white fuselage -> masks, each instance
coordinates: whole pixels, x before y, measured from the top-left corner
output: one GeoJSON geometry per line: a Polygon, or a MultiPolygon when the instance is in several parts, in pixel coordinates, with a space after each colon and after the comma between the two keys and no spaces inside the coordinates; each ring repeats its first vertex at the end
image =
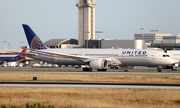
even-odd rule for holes
{"type": "MultiPolygon", "coordinates": [[[[120,61],[115,63],[119,64],[117,65],[124,66],[154,66],[154,67],[158,66],[174,64],[175,62],[173,59],[167,56],[162,56],[164,55],[168,55],[162,51],[153,50],[145,49],[43,49],[50,52],[62,53],[77,56],[86,56],[91,58],[92,59],[104,58],[105,59],[114,59],[120,61]]],[[[63,65],[82,65],[87,63],[75,59],[64,57],[58,56],[56,55],[43,53],[34,51],[29,51],[31,52],[26,52],[31,54],[35,52],[36,56],[32,56],[30,57],[38,60],[56,64],[63,65]]]]}
{"type": "Polygon", "coordinates": [[[168,50],[167,52],[168,56],[169,54],[171,58],[175,60],[178,60],[180,64],[180,50],[168,50]]]}

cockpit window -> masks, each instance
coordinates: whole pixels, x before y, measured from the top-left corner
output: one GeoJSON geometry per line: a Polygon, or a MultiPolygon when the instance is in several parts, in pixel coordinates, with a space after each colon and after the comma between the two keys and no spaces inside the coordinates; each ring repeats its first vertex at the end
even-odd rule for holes
{"type": "Polygon", "coordinates": [[[171,57],[168,55],[163,55],[163,57],[171,57]]]}

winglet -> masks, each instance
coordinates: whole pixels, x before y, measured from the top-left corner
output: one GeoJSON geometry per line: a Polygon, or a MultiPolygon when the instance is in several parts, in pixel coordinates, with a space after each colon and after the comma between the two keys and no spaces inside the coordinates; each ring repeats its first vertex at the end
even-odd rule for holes
{"type": "Polygon", "coordinates": [[[30,48],[33,49],[40,49],[38,50],[43,49],[47,49],[43,43],[34,32],[28,25],[24,24],[22,24],[23,28],[24,28],[24,32],[25,32],[28,43],[30,48]]]}

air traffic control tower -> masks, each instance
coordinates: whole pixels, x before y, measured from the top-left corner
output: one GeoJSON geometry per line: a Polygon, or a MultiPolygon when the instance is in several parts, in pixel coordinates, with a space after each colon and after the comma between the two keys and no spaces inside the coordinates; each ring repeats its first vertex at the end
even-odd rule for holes
{"type": "Polygon", "coordinates": [[[85,44],[85,40],[95,39],[95,7],[97,7],[97,3],[96,5],[95,0],[79,0],[79,1],[76,5],[78,8],[78,44],[79,46],[83,46],[83,48],[85,44]]]}

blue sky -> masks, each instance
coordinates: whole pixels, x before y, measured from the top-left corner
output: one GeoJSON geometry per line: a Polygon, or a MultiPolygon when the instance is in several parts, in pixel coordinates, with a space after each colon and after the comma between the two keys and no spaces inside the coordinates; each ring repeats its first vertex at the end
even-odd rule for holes
{"type": "MultiPolygon", "coordinates": [[[[22,26],[22,24],[28,24],[40,38],[44,42],[50,39],[55,38],[73,38],[78,39],[78,9],[75,5],[77,0],[0,0],[0,49],[4,46],[8,47],[8,43],[10,43],[10,48],[16,49],[23,45],[28,45],[22,26]]],[[[135,33],[142,33],[141,28],[145,28],[144,29],[143,33],[151,33],[148,31],[154,29],[159,31],[156,33],[169,33],[173,35],[180,34],[180,13],[179,15],[180,7],[179,9],[180,0],[97,0],[98,6],[96,9],[96,31],[105,31],[101,34],[96,34],[96,38],[121,39],[133,39],[135,33]]]]}

